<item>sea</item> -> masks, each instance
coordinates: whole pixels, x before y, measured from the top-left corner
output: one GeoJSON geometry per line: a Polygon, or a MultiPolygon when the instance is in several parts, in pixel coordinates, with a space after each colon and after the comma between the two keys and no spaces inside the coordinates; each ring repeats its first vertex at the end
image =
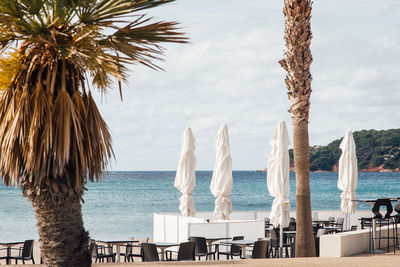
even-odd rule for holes
{"type": "MultiPolygon", "coordinates": [[[[129,171],[125,172],[113,171],[106,173],[104,178],[97,182],[87,184],[82,207],[82,214],[85,228],[92,239],[118,240],[137,239],[153,236],[153,214],[161,212],[179,212],[179,199],[181,194],[173,185],[176,171],[129,171]]],[[[7,187],[0,181],[0,242],[19,241],[29,239],[38,239],[35,216],[30,202],[22,196],[21,188],[7,187]]],[[[269,195],[266,182],[266,173],[253,171],[233,171],[233,186],[231,194],[231,199],[233,210],[248,211],[269,211],[274,199],[269,195]]],[[[358,199],[370,199],[386,197],[400,197],[400,173],[382,173],[360,172],[356,194],[358,199]]],[[[310,174],[311,205],[313,210],[340,210],[340,192],[337,186],[338,172],[315,172],[310,174]]],[[[213,171],[197,171],[196,176],[196,186],[193,194],[196,211],[213,211],[215,198],[211,193],[209,188],[213,171]]],[[[290,173],[290,192],[291,210],[296,210],[295,191],[295,173],[290,173]]],[[[360,202],[356,209],[369,210],[371,206],[360,202]]]]}

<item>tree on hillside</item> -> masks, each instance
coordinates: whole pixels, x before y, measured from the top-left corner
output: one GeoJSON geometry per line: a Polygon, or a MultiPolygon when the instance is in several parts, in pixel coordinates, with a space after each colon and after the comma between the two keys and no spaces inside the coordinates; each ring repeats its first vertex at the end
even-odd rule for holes
{"type": "Polygon", "coordinates": [[[296,257],[300,257],[315,256],[315,250],[312,225],[310,193],[309,176],[309,144],[308,125],[310,102],[312,75],[311,77],[310,66],[312,62],[312,57],[310,47],[312,36],[310,24],[312,5],[311,0],[284,0],[285,30],[284,38],[286,42],[286,48],[285,57],[280,62],[281,66],[288,72],[285,80],[288,90],[288,95],[291,105],[289,111],[292,116],[294,147],[294,162],[296,177],[296,257]]]}
{"type": "Polygon", "coordinates": [[[7,186],[20,185],[23,195],[31,201],[36,216],[43,260],[49,266],[91,266],[91,257],[88,247],[88,234],[83,227],[81,205],[85,183],[99,179],[113,154],[110,133],[96,106],[91,94],[92,85],[105,93],[115,77],[121,91],[121,83],[127,80],[127,64],[140,64],[157,69],[153,61],[163,54],[160,42],[186,42],[186,38],[177,31],[177,22],[155,22],[138,12],[168,3],[175,0],[0,0],[0,154],[0,175],[7,186]]]}

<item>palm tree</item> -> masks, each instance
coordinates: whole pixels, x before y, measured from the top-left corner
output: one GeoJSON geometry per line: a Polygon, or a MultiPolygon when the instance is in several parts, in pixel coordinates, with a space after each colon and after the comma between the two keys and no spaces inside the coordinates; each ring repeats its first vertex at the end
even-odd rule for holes
{"type": "Polygon", "coordinates": [[[109,130],[101,116],[92,97],[90,84],[105,93],[115,78],[121,91],[121,83],[127,79],[127,65],[139,63],[155,69],[160,68],[152,62],[163,54],[161,42],[176,42],[185,43],[187,39],[177,30],[177,22],[155,22],[137,13],[175,0],[0,0],[0,7],[0,154],[0,175],[7,186],[20,185],[23,195],[31,201],[36,216],[43,260],[48,266],[91,266],[91,256],[88,249],[89,237],[83,226],[81,211],[81,203],[86,182],[100,179],[113,153],[109,130]]]}
{"type": "Polygon", "coordinates": [[[310,24],[312,0],[284,0],[285,30],[285,38],[287,50],[283,59],[279,63],[288,73],[285,80],[288,91],[288,95],[291,105],[289,111],[292,116],[294,147],[294,162],[296,174],[296,219],[297,223],[296,232],[296,257],[315,256],[315,251],[312,224],[310,194],[309,175],[309,146],[308,125],[310,102],[312,75],[311,77],[310,66],[312,62],[312,57],[310,47],[312,36],[310,24]]]}

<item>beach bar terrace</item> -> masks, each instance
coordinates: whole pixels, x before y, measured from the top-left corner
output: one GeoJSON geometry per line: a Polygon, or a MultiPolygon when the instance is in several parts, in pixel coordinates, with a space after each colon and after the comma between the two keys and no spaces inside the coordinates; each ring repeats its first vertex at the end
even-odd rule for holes
{"type": "MultiPolygon", "coordinates": [[[[235,211],[230,215],[231,220],[219,221],[214,220],[213,212],[197,212],[195,217],[184,217],[177,213],[154,213],[154,242],[182,242],[187,241],[190,236],[221,237],[231,237],[240,235],[249,240],[256,240],[265,236],[265,218],[269,218],[269,211],[235,211]]],[[[320,253],[320,257],[342,257],[349,256],[365,252],[370,249],[371,236],[371,228],[361,229],[360,223],[362,218],[371,218],[371,210],[358,210],[351,215],[348,224],[348,229],[352,225],[358,226],[356,231],[347,231],[340,233],[322,235],[319,240],[320,253]]],[[[339,218],[344,216],[340,210],[322,210],[318,211],[313,211],[313,220],[327,220],[331,216],[339,218]]],[[[393,225],[389,226],[376,227],[376,236],[385,237],[390,236],[399,231],[398,227],[393,225]]],[[[390,246],[393,246],[394,239],[383,239],[380,246],[383,249],[387,247],[387,240],[390,246]]],[[[290,216],[295,217],[295,211],[291,211],[290,216]]]]}

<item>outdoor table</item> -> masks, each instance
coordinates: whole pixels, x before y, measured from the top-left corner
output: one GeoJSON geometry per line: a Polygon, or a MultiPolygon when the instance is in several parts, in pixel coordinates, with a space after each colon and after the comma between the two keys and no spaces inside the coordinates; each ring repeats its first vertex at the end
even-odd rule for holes
{"type": "Polygon", "coordinates": [[[327,234],[331,232],[337,231],[339,228],[335,226],[324,226],[323,229],[325,229],[327,234]]]}
{"type": "MultiPolygon", "coordinates": [[[[206,237],[205,240],[206,240],[208,252],[210,253],[212,252],[211,247],[212,243],[218,241],[228,239],[232,239],[228,237],[216,237],[210,238],[212,237],[206,237]]],[[[216,252],[217,251],[217,247],[219,247],[219,244],[215,244],[216,248],[216,252]]],[[[208,258],[210,260],[211,260],[211,256],[209,253],[208,258]]]]}
{"type": "Polygon", "coordinates": [[[116,262],[120,262],[120,246],[123,245],[127,245],[125,244],[136,242],[134,243],[140,242],[135,240],[123,241],[102,241],[98,240],[97,242],[104,243],[110,246],[116,245],[116,262]]]}
{"type": "Polygon", "coordinates": [[[3,243],[0,243],[0,246],[6,247],[7,248],[6,263],[7,264],[11,264],[10,260],[11,254],[11,247],[21,244],[24,244],[24,242],[7,242],[3,243]]]}
{"type": "Polygon", "coordinates": [[[161,242],[155,242],[156,247],[160,249],[161,253],[161,261],[164,261],[165,260],[164,256],[164,252],[166,248],[172,247],[174,246],[178,246],[181,244],[177,243],[161,242]]]}
{"type": "Polygon", "coordinates": [[[226,241],[222,242],[221,243],[233,245],[237,245],[241,247],[242,251],[242,256],[243,258],[247,258],[246,253],[246,247],[254,245],[255,241],[247,240],[234,240],[230,241],[226,241]]]}
{"type": "Polygon", "coordinates": [[[329,220],[313,220],[312,223],[314,224],[318,224],[320,226],[329,225],[329,220]]]}

